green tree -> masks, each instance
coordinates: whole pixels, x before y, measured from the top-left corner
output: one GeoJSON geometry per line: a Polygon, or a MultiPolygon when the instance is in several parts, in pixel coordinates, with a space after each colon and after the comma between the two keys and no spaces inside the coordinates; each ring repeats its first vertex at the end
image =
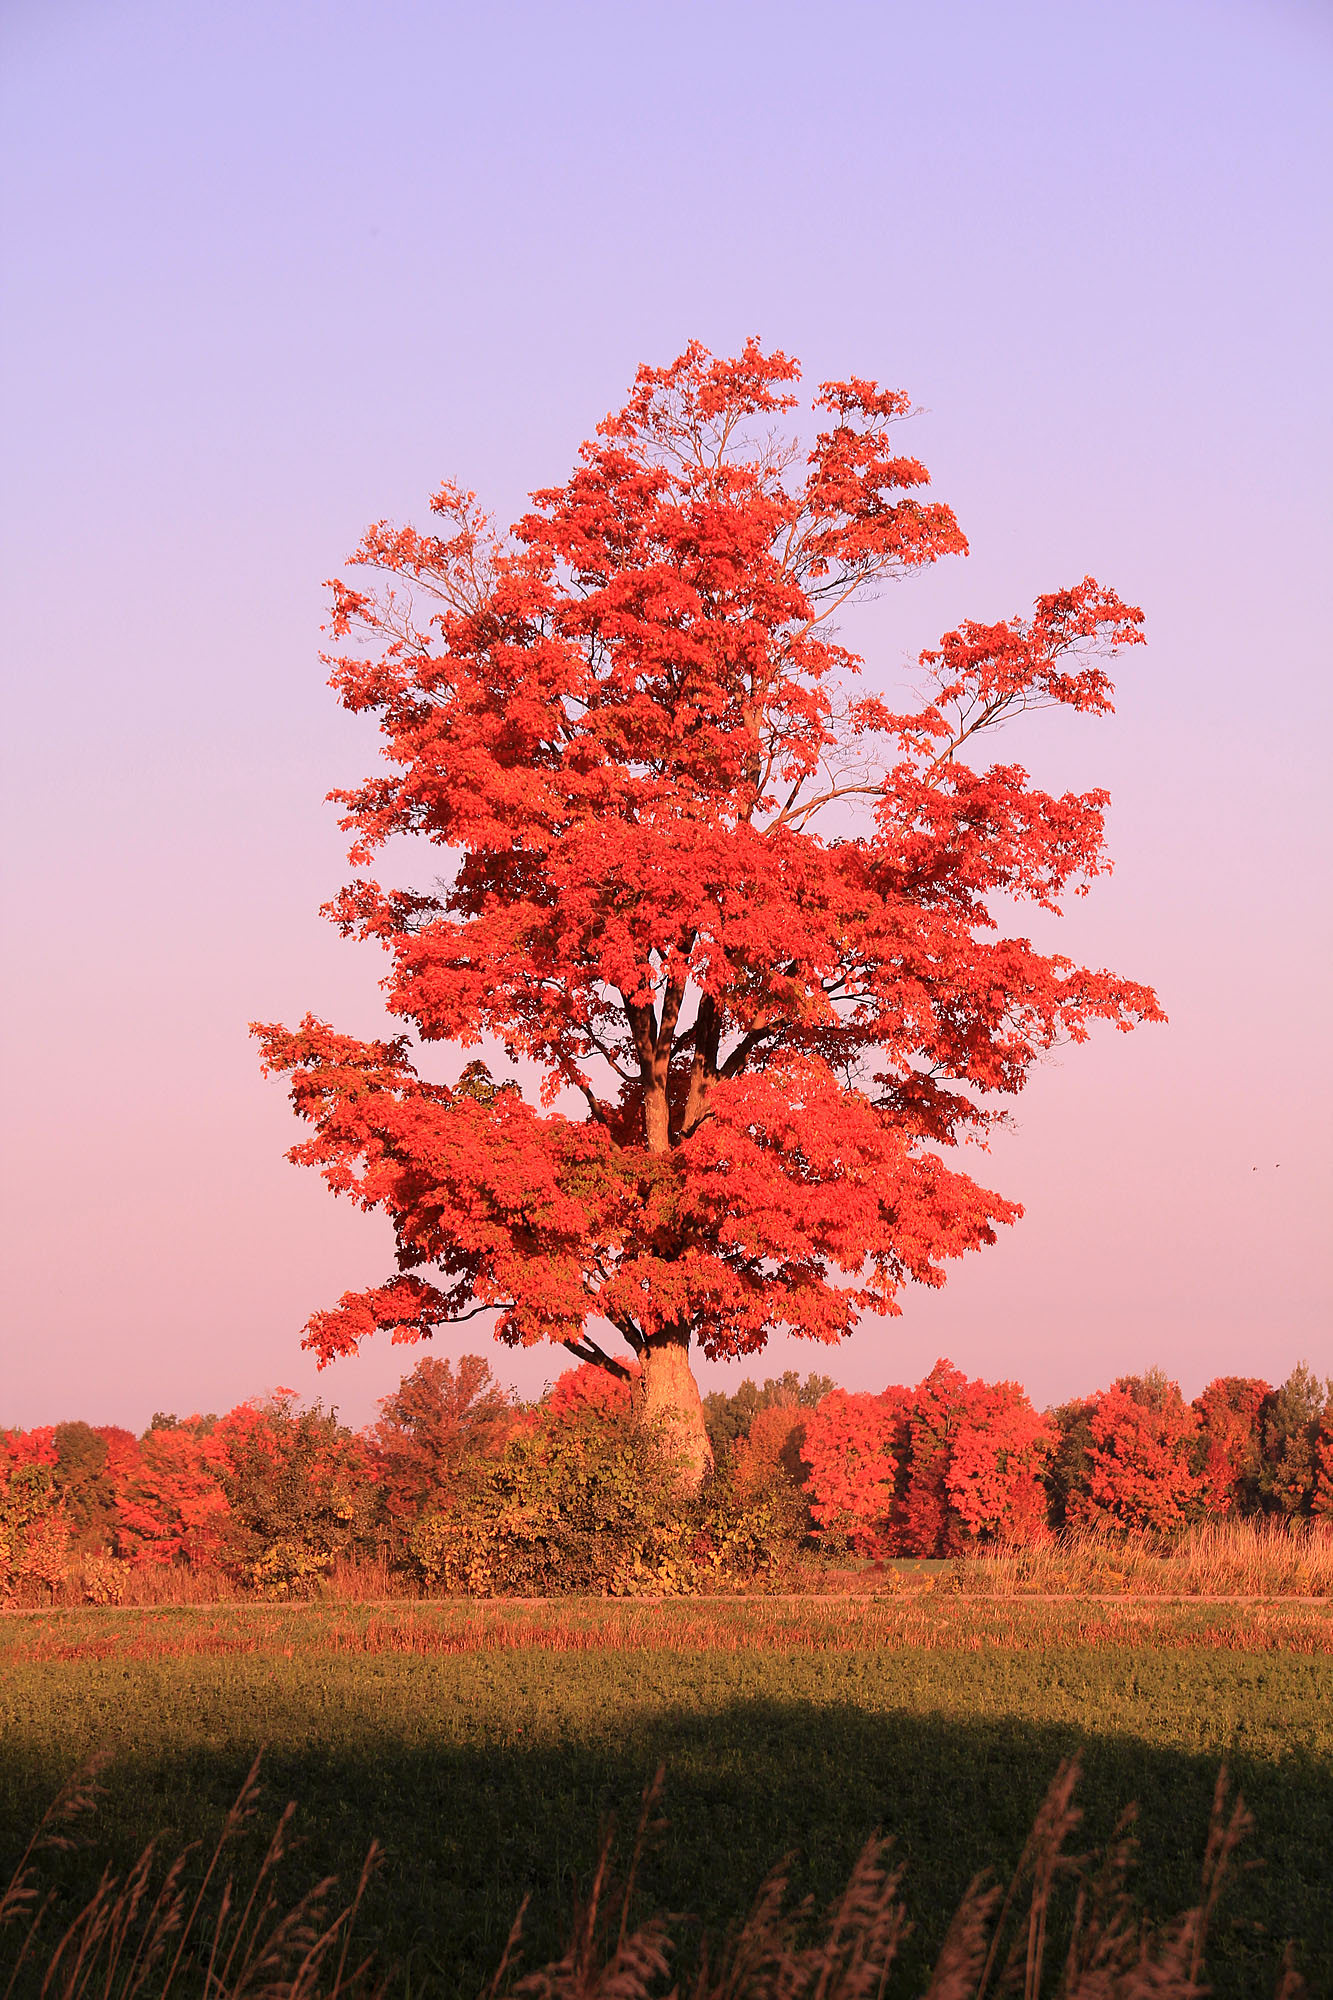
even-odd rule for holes
{"type": "Polygon", "coordinates": [[[813,1409],[836,1386],[831,1378],[811,1373],[802,1380],[795,1370],[787,1370],[778,1378],[767,1378],[761,1386],[747,1377],[732,1394],[713,1392],[704,1398],[705,1419],[714,1453],[719,1454],[738,1440],[747,1438],[758,1411],[774,1406],[813,1409]]]}
{"type": "Polygon", "coordinates": [[[1261,1466],[1259,1484],[1264,1507],[1291,1515],[1306,1515],[1311,1511],[1316,1475],[1316,1451],[1323,1411],[1333,1397],[1333,1381],[1322,1382],[1303,1361],[1265,1401],[1261,1414],[1261,1466]]]}

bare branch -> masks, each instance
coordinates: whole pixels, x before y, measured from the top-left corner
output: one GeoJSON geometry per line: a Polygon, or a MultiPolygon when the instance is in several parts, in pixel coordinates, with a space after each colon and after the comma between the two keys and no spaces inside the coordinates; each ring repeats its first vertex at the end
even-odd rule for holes
{"type": "Polygon", "coordinates": [[[451,1326],[460,1325],[489,1312],[503,1312],[515,1310],[516,1301],[500,1301],[478,1306],[465,1313],[434,1321],[435,1326],[451,1326]]]}
{"type": "Polygon", "coordinates": [[[836,786],[788,812],[786,809],[769,823],[770,829],[782,825],[798,826],[810,815],[837,798],[858,795],[880,796],[884,786],[880,783],[836,786]]]}

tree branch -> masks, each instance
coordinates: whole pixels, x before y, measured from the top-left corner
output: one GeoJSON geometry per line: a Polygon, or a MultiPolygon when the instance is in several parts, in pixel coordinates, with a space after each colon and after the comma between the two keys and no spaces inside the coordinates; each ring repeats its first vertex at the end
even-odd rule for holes
{"type": "Polygon", "coordinates": [[[884,787],[882,782],[878,784],[865,784],[837,786],[790,811],[784,809],[769,825],[769,829],[786,824],[797,826],[809,815],[837,798],[853,795],[882,795],[884,787]]]}
{"type": "Polygon", "coordinates": [[[721,1066],[718,1073],[720,1077],[730,1080],[740,1073],[749,1055],[762,1040],[778,1031],[785,1024],[780,1021],[775,1021],[748,1031],[721,1066]]]}
{"type": "Polygon", "coordinates": [[[608,1355],[586,1334],[575,1340],[565,1340],[561,1344],[581,1362],[597,1366],[619,1378],[629,1382],[633,1380],[632,1372],[623,1363],[608,1355]]]}

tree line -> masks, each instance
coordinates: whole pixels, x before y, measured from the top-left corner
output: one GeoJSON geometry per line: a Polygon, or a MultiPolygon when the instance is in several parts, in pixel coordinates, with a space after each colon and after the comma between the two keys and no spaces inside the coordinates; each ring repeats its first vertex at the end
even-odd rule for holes
{"type": "Polygon", "coordinates": [[[343,1565],[379,1564],[399,1588],[441,1593],[629,1592],[738,1585],[788,1569],[800,1551],[843,1559],[962,1556],[989,1547],[1039,1542],[1065,1529],[1160,1541],[1203,1519],[1333,1516],[1333,1386],[1301,1365],[1277,1388],[1258,1378],[1220,1377],[1191,1402],[1157,1369],[1040,1413],[1017,1383],[972,1380],[942,1359],[917,1386],[853,1393],[820,1376],[789,1374],[704,1401],[715,1471],[698,1491],[682,1484],[670,1430],[645,1412],[635,1385],[588,1364],[569,1370],[535,1403],[505,1392],[480,1356],[422,1359],[360,1433],[286,1389],[215,1416],[156,1414],[144,1434],[78,1421],[0,1433],[0,1598],[34,1603],[74,1588],[93,1601],[115,1601],[148,1572],[182,1571],[271,1597],[310,1593],[343,1565]]]}

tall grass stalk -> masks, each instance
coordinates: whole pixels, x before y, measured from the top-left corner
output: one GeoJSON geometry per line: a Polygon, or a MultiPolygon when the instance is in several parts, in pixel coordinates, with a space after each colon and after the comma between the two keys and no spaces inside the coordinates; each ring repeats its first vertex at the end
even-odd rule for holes
{"type": "Polygon", "coordinates": [[[379,1858],[373,1843],[350,1901],[334,1906],[337,1877],[327,1877],[284,1908],[276,1877],[288,1849],[294,1805],[283,1810],[247,1892],[241,1894],[229,1865],[233,1848],[255,1818],[259,1797],[257,1758],[228,1814],[196,1887],[189,1880],[195,1849],[189,1846],[159,1869],[156,1841],[148,1844],[122,1878],[104,1870],[92,1897],[65,1919],[57,1889],[38,1890],[39,1855],[79,1845],[78,1825],[97,1805],[99,1758],[74,1776],[49,1808],[0,1897],[0,1970],[3,2000],[33,1993],[40,2000],[254,2000],[374,2000],[383,1988],[372,1976],[370,1959],[351,1960],[351,1930],[379,1858]]]}
{"type": "MultiPolygon", "coordinates": [[[[284,1809],[247,1890],[237,1887],[231,1852],[255,1818],[260,1790],[255,1762],[193,1887],[190,1848],[160,1869],[152,1842],[121,1879],[105,1871],[90,1899],[65,1918],[55,1889],[38,1890],[40,1858],[73,1846],[97,1799],[96,1767],[77,1773],[48,1810],[0,1897],[0,1954],[13,1945],[3,1997],[36,1995],[38,2000],[378,2000],[401,1981],[378,1974],[352,1950],[352,1927],[378,1860],[373,1845],[350,1900],[335,1902],[336,1878],[325,1878],[288,1906],[280,1898],[277,1872],[288,1850],[294,1807],[284,1809]]],[[[661,1829],[662,1771],[645,1792],[627,1872],[616,1880],[614,1827],[606,1827],[590,1886],[575,1904],[567,1947],[557,1959],[527,1972],[522,1967],[524,1904],[482,2000],[764,2000],[910,2000],[921,1991],[900,1955],[911,1926],[891,1842],[876,1834],[861,1851],[840,1898],[823,1918],[789,1894],[790,1863],[779,1864],[761,1885],[747,1919],[718,1946],[699,1940],[693,1972],[673,1979],[683,1919],[636,1910],[642,1858],[661,1829]]],[[[1059,1766],[1009,1883],[975,1877],[954,1915],[926,1986],[923,2000],[1204,2000],[1206,1947],[1219,1902],[1252,1822],[1242,1800],[1218,1774],[1196,1903],[1173,1921],[1148,1925],[1136,1916],[1127,1887],[1134,1851],[1131,1807],[1099,1857],[1071,1851],[1083,1817],[1076,1801],[1078,1758],[1059,1766]]],[[[1299,2000],[1305,1987],[1289,1963],[1277,1979],[1277,2000],[1299,2000]]]]}
{"type": "MultiPolygon", "coordinates": [[[[1230,1794],[1225,1771],[1218,1773],[1197,1904],[1172,1921],[1150,1926],[1136,1916],[1126,1886],[1134,1852],[1132,1807],[1125,1812],[1100,1858],[1069,1851],[1083,1815],[1075,1802],[1080,1763],[1074,1757],[1061,1764],[1038,1813],[1018,1866],[1006,1887],[982,1875],[973,1880],[958,1907],[925,1988],[924,2000],[1043,2000],[1204,2000],[1206,1945],[1220,1896],[1252,1822],[1240,1796],[1230,1794]],[[1067,1928],[1065,1950],[1052,1958],[1052,1936],[1067,1928]]],[[[890,1841],[876,1835],[864,1847],[836,1904],[821,1923],[808,1902],[791,1902],[787,1863],[770,1873],[740,1929],[714,1953],[703,1947],[693,1979],[670,1989],[692,2000],[912,2000],[921,1992],[899,1956],[911,1928],[890,1841]]],[[[646,1799],[629,1875],[618,1894],[610,1893],[612,1832],[605,1834],[590,1894],[576,1906],[568,1949],[559,1959],[526,1974],[520,1973],[522,1913],[483,2000],[653,2000],[668,1988],[674,1925],[658,1915],[635,1927],[628,1918],[647,1819],[661,1784],[661,1773],[646,1799]]],[[[1277,1978],[1276,2000],[1301,2000],[1304,1984],[1288,1961],[1277,1978]]]]}

